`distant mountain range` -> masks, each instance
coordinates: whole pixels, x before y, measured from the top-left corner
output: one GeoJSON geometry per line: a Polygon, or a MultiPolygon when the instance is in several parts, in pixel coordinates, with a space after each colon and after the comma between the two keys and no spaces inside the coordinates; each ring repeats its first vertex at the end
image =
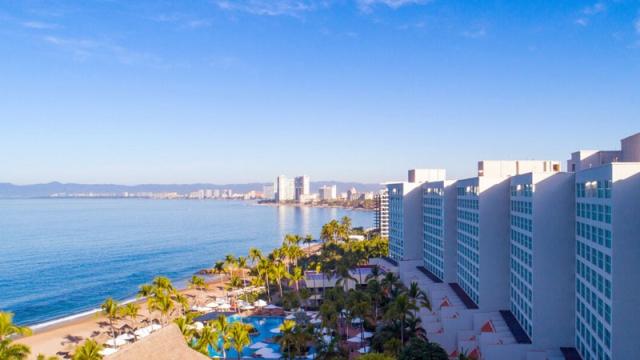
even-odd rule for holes
{"type": "MultiPolygon", "coordinates": [[[[245,193],[253,190],[258,191],[262,191],[264,185],[269,183],[225,184],[224,185],[203,183],[193,184],[152,184],[130,185],[100,184],[85,184],[50,182],[52,183],[27,185],[16,185],[9,183],[0,183],[0,198],[30,198],[47,197],[57,193],[111,193],[134,192],[170,192],[187,193],[203,189],[230,189],[235,193],[245,193]]],[[[317,192],[320,187],[326,185],[337,185],[338,192],[343,192],[355,187],[359,192],[376,191],[383,187],[379,184],[372,184],[352,182],[320,181],[310,183],[311,192],[317,192]]]]}

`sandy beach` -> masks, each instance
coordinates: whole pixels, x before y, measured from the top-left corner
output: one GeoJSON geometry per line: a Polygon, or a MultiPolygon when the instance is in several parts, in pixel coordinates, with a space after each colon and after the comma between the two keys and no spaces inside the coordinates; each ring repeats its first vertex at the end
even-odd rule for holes
{"type": "MultiPolygon", "coordinates": [[[[81,344],[87,339],[93,339],[99,342],[104,342],[110,338],[110,329],[108,320],[101,313],[96,313],[72,319],[68,321],[57,323],[46,327],[35,329],[32,336],[22,338],[16,341],[31,347],[31,356],[27,359],[35,359],[39,353],[49,356],[56,355],[60,356],[73,351],[77,345],[81,344]]],[[[217,297],[225,296],[224,281],[208,282],[207,291],[197,291],[193,289],[181,289],[181,293],[189,297],[191,302],[197,297],[201,303],[217,297]]],[[[142,319],[159,319],[159,313],[148,313],[144,300],[139,300],[140,312],[138,323],[140,327],[145,326],[142,319]]],[[[127,320],[121,320],[117,322],[117,328],[131,322],[127,320]]]]}
{"type": "MultiPolygon", "coordinates": [[[[38,354],[63,356],[68,353],[72,353],[76,346],[83,343],[87,339],[93,339],[101,343],[110,339],[110,327],[107,319],[99,313],[79,317],[40,328],[35,329],[32,336],[22,338],[16,341],[28,345],[31,349],[31,356],[27,359],[36,359],[38,354]]],[[[227,294],[225,289],[228,280],[217,280],[207,282],[207,289],[199,291],[194,289],[180,289],[181,293],[188,296],[192,305],[197,298],[199,304],[204,304],[218,297],[223,297],[227,294]]],[[[156,312],[149,314],[144,300],[137,301],[140,306],[140,314],[137,327],[147,326],[142,321],[148,319],[159,319],[159,314],[156,312]]],[[[306,254],[319,252],[321,244],[314,244],[310,246],[303,246],[302,249],[306,254]]],[[[116,323],[118,328],[126,324],[130,324],[130,320],[121,320],[116,323]]]]}

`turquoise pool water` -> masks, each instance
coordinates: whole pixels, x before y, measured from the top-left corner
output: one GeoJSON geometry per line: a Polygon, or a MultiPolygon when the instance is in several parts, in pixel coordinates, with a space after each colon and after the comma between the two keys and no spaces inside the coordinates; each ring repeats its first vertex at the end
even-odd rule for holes
{"type": "MultiPolygon", "coordinates": [[[[277,336],[277,334],[271,332],[271,330],[279,327],[283,323],[284,319],[283,317],[271,317],[252,316],[248,317],[243,317],[242,321],[253,325],[259,333],[251,336],[251,344],[254,344],[258,342],[264,342],[264,340],[277,336]]],[[[250,357],[256,350],[248,347],[243,350],[242,357],[250,357]]],[[[227,352],[227,358],[231,358],[233,359],[237,358],[237,352],[230,348],[227,352]]],[[[273,343],[266,346],[270,348],[275,352],[280,352],[280,345],[273,343]]],[[[211,357],[222,357],[222,353],[217,352],[211,347],[209,351],[211,357]]],[[[237,315],[235,315],[228,317],[228,322],[235,322],[240,321],[241,317],[237,315]]]]}

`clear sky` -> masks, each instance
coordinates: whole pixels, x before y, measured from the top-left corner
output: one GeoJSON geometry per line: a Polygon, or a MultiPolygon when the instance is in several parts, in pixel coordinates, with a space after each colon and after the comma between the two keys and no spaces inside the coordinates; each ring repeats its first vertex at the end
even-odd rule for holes
{"type": "Polygon", "coordinates": [[[347,180],[373,182],[403,178],[409,167],[446,167],[451,177],[471,176],[479,159],[539,158],[564,160],[578,148],[617,148],[619,139],[640,130],[640,1],[631,1],[313,0],[65,1],[4,0],[0,2],[0,182],[31,183],[54,181],[96,183],[218,183],[267,181],[279,174],[307,174],[316,180],[347,180]]]}

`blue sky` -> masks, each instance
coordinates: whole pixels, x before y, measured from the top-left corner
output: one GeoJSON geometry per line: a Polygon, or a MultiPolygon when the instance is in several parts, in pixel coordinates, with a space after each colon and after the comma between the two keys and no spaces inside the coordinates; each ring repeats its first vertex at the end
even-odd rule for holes
{"type": "Polygon", "coordinates": [[[542,158],[564,160],[578,148],[617,148],[619,139],[640,130],[640,1],[533,1],[319,0],[61,1],[4,0],[0,2],[0,182],[29,183],[53,181],[97,183],[166,183],[266,181],[281,173],[310,175],[313,179],[373,182],[403,178],[408,167],[446,167],[451,177],[471,176],[479,159],[542,158]]]}

